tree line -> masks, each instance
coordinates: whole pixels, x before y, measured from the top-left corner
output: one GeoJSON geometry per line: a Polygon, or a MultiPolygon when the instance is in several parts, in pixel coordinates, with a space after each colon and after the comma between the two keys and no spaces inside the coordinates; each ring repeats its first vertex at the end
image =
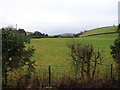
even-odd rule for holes
{"type": "Polygon", "coordinates": [[[42,33],[38,31],[35,31],[35,32],[28,35],[31,36],[33,38],[48,38],[49,37],[48,34],[42,33]]]}

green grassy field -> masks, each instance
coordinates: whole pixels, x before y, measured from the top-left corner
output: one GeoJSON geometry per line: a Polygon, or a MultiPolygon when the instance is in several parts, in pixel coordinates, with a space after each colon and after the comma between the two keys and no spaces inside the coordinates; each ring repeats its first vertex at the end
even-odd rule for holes
{"type": "Polygon", "coordinates": [[[98,28],[94,29],[83,33],[84,34],[80,36],[85,36],[93,34],[106,33],[112,32],[116,32],[117,28],[117,26],[108,26],[110,27],[106,27],[98,28]]]}
{"type": "MultiPolygon", "coordinates": [[[[52,75],[51,76],[51,80],[55,80],[63,76],[64,75],[68,75],[72,77],[74,77],[75,76],[73,72],[71,72],[71,67],[70,69],[71,64],[70,59],[71,59],[70,54],[70,48],[69,50],[68,45],[74,41],[77,42],[79,42],[87,44],[91,44],[95,47],[96,51],[98,47],[102,52],[103,49],[102,58],[102,64],[110,66],[112,63],[114,67],[115,65],[115,61],[114,61],[110,53],[111,52],[110,45],[113,45],[114,41],[117,37],[117,32],[115,35],[115,33],[113,34],[107,34],[92,36],[87,37],[73,38],[47,38],[35,39],[31,39],[31,45],[33,45],[36,50],[33,57],[36,61],[37,66],[36,70],[38,73],[40,78],[41,76],[39,75],[43,75],[43,77],[48,77],[48,66],[52,66],[51,71],[52,75]]],[[[102,66],[96,68],[98,69],[96,74],[98,74],[98,70],[99,72],[99,76],[107,77],[106,76],[107,74],[110,78],[110,67],[102,66]]],[[[117,27],[106,27],[107,30],[104,29],[106,28],[101,29],[101,30],[106,32],[110,30],[114,30],[115,31],[117,27]]],[[[19,77],[15,74],[10,74],[12,75],[8,77],[13,77],[14,75],[18,78],[19,77]]],[[[16,71],[23,73],[23,70],[16,71]]],[[[10,83],[10,79],[11,81],[15,79],[12,79],[11,78],[8,80],[10,83]]],[[[90,33],[91,31],[91,35],[93,31],[92,30],[88,32],[90,33]]],[[[113,68],[113,71],[116,72],[115,68],[113,68]]],[[[98,33],[97,31],[96,29],[96,33],[98,33]]],[[[99,29],[98,30],[100,33],[99,29]]],[[[114,74],[116,74],[115,72],[114,74]]]]}
{"type": "MultiPolygon", "coordinates": [[[[67,68],[64,67],[70,67],[71,63],[70,65],[70,58],[71,60],[70,53],[70,49],[68,47],[68,43],[69,45],[72,41],[79,42],[88,44],[92,44],[95,48],[95,49],[99,48],[102,52],[103,49],[102,58],[102,63],[109,66],[111,65],[109,64],[113,64],[115,67],[115,62],[112,57],[110,53],[111,52],[110,45],[111,45],[115,42],[114,41],[117,37],[117,33],[115,34],[107,34],[92,36],[87,37],[73,38],[49,38],[33,39],[31,40],[31,44],[33,45],[36,50],[34,54],[34,58],[36,61],[37,66],[38,64],[38,69],[40,68],[39,65],[42,66],[62,67],[63,68],[67,71],[67,68]]],[[[110,28],[112,32],[114,30],[116,30],[116,27],[106,27],[106,28],[104,27],[102,31],[103,33],[104,29],[106,33],[110,28]],[[106,29],[108,30],[105,30],[106,29]]],[[[102,70],[106,70],[105,72],[110,70],[110,66],[109,69],[107,69],[107,68],[103,66],[99,68],[102,70]]],[[[91,29],[91,33],[92,35],[92,31],[91,29]]]]}
{"type": "Polygon", "coordinates": [[[110,45],[112,45],[113,44],[115,39],[117,38],[117,34],[109,34],[105,35],[102,35],[86,37],[78,38],[70,39],[72,38],[50,38],[36,39],[32,39],[32,44],[36,50],[34,56],[34,57],[37,61],[38,66],[39,65],[52,66],[69,66],[69,60],[67,59],[70,59],[70,49],[68,48],[68,44],[72,42],[73,41],[81,42],[84,43],[91,44],[96,48],[100,48],[100,50],[104,50],[103,59],[104,63],[109,64],[109,63],[113,63],[113,60],[110,54],[110,45]]]}
{"type": "Polygon", "coordinates": [[[36,50],[35,55],[34,53],[34,57],[37,61],[38,66],[39,65],[50,66],[48,65],[53,66],[64,66],[69,65],[67,59],[68,57],[69,59],[69,55],[70,51],[68,47],[67,49],[67,45],[70,41],[71,42],[72,39],[56,38],[43,38],[41,39],[32,39],[32,44],[36,50]]]}

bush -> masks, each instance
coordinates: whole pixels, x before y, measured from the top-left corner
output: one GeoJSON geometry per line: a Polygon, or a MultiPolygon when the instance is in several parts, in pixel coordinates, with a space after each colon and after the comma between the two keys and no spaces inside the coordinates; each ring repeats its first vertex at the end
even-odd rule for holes
{"type": "Polygon", "coordinates": [[[90,78],[92,78],[93,80],[94,77],[97,65],[101,63],[101,53],[98,48],[98,51],[95,51],[93,46],[92,45],[88,45],[79,43],[73,43],[69,45],[69,47],[71,50],[71,55],[70,53],[72,66],[74,68],[76,79],[80,72],[81,74],[81,80],[85,80],[84,79],[86,76],[89,82],[90,78]]]}
{"type": "Polygon", "coordinates": [[[7,73],[10,71],[12,71],[16,69],[19,69],[20,67],[27,66],[26,70],[27,69],[30,72],[34,71],[35,61],[32,59],[31,58],[35,50],[30,44],[30,38],[24,35],[22,35],[15,32],[17,31],[13,30],[3,30],[2,33],[2,70],[3,82],[4,80],[7,85],[7,78],[9,74],[7,73]]]}
{"type": "Polygon", "coordinates": [[[120,32],[119,28],[120,30],[120,25],[117,27],[119,27],[118,30],[118,38],[114,41],[114,45],[112,45],[110,46],[112,51],[111,50],[111,54],[115,60],[117,65],[118,77],[119,82],[120,80],[120,32]]]}

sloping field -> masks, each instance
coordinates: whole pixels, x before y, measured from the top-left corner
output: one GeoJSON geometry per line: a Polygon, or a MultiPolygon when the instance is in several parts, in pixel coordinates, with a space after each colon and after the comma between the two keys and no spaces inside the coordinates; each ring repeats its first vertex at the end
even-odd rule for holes
{"type": "Polygon", "coordinates": [[[36,50],[34,56],[34,57],[37,61],[37,64],[40,65],[49,66],[47,65],[54,66],[69,66],[69,60],[67,59],[70,59],[70,49],[68,48],[68,44],[72,42],[73,41],[75,41],[83,43],[91,44],[96,48],[100,48],[100,50],[104,50],[103,59],[104,63],[108,64],[113,62],[113,60],[110,54],[110,44],[111,46],[114,42],[114,38],[115,39],[117,38],[117,34],[109,34],[105,35],[101,35],[88,37],[77,38],[73,39],[69,38],[48,38],[36,39],[32,39],[32,44],[36,50]]]}
{"type": "Polygon", "coordinates": [[[85,36],[94,34],[107,33],[116,32],[117,28],[117,26],[110,26],[108,27],[97,28],[83,33],[84,34],[80,36],[85,36]]]}
{"type": "Polygon", "coordinates": [[[68,47],[67,46],[68,43],[72,41],[72,39],[62,38],[43,38],[41,39],[32,39],[32,44],[36,50],[34,56],[34,57],[37,61],[38,66],[39,65],[43,65],[48,66],[48,65],[53,66],[64,66],[68,65],[68,63],[67,59],[69,56],[70,51],[68,47]]]}
{"type": "MultiPolygon", "coordinates": [[[[34,56],[35,61],[36,59],[36,64],[39,66],[36,68],[40,69],[39,65],[40,66],[43,67],[43,66],[47,67],[45,66],[50,66],[55,67],[64,68],[65,71],[68,71],[68,68],[65,67],[70,67],[71,63],[70,62],[71,57],[70,56],[70,49],[68,48],[68,44],[69,44],[74,41],[77,42],[85,43],[88,44],[92,44],[95,48],[97,51],[98,47],[101,52],[103,49],[102,58],[102,62],[105,66],[106,65],[110,66],[112,63],[114,67],[115,66],[115,62],[112,57],[110,53],[111,52],[110,45],[111,45],[115,42],[114,41],[117,37],[117,33],[113,33],[115,34],[109,34],[97,35],[88,37],[72,38],[48,38],[36,39],[32,39],[31,43],[34,47],[36,50],[34,56]]],[[[100,69],[101,73],[102,71],[101,76],[103,72],[108,73],[109,76],[110,74],[110,67],[107,67],[104,66],[100,67],[100,69]]],[[[58,75],[58,71],[61,72],[63,72],[63,68],[62,71],[55,69],[56,70],[52,70],[55,71],[58,75]]],[[[105,27],[104,30],[107,31],[108,29],[107,27],[107,30],[105,30],[105,27]]],[[[116,28],[117,27],[113,28],[116,29],[116,28]]]]}

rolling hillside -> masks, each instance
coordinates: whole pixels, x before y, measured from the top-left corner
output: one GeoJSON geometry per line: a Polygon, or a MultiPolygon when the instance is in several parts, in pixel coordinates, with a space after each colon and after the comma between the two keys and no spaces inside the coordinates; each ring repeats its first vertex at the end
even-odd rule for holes
{"type": "Polygon", "coordinates": [[[117,26],[111,26],[107,27],[104,27],[98,28],[84,32],[83,35],[82,35],[79,37],[90,36],[94,35],[107,34],[116,32],[117,28],[117,26]]]}
{"type": "MultiPolygon", "coordinates": [[[[46,66],[44,67],[49,66],[62,68],[64,69],[61,69],[60,73],[64,71],[66,72],[70,71],[64,67],[70,67],[71,65],[70,49],[68,48],[68,44],[69,44],[74,41],[87,44],[92,44],[97,51],[98,47],[100,51],[103,51],[102,56],[102,64],[104,64],[110,66],[112,63],[114,67],[115,66],[115,62],[112,57],[110,53],[111,52],[110,45],[112,45],[113,44],[115,39],[116,39],[118,35],[117,33],[114,33],[110,34],[104,34],[85,37],[75,38],[49,38],[33,39],[31,40],[31,44],[33,45],[36,50],[35,49],[34,57],[32,57],[36,60],[36,64],[38,65],[37,69],[39,70],[41,65],[41,67],[46,66]]],[[[87,32],[86,32],[82,35],[89,35],[93,34],[104,33],[115,32],[117,28],[117,26],[110,26],[112,27],[107,27],[91,30],[87,32]]],[[[102,66],[100,69],[101,74],[100,75],[104,74],[102,73],[108,73],[109,76],[110,67],[108,67],[102,66]]],[[[58,73],[56,69],[55,71],[57,73],[58,73]]]]}
{"type": "MultiPolygon", "coordinates": [[[[70,52],[70,51],[67,45],[73,41],[73,40],[79,42],[90,44],[91,44],[97,48],[99,47],[102,51],[103,49],[105,50],[104,53],[105,51],[104,55],[106,56],[102,57],[105,59],[103,61],[107,64],[109,63],[107,62],[113,61],[112,56],[110,54],[110,44],[111,46],[114,42],[114,41],[117,37],[117,33],[112,33],[114,34],[108,34],[96,35],[88,37],[74,38],[75,39],[71,38],[50,38],[36,39],[32,39],[32,44],[36,50],[34,57],[37,61],[39,64],[39,65],[43,64],[41,65],[52,65],[52,66],[56,65],[61,66],[65,66],[69,64],[64,62],[70,62],[65,59],[70,58],[69,56],[70,52]]],[[[109,27],[105,27],[91,30],[83,33],[83,36],[85,36],[94,34],[103,33],[116,32],[117,28],[117,26],[111,26],[109,27]]]]}
{"type": "Polygon", "coordinates": [[[62,34],[59,35],[63,36],[73,36],[75,34],[73,33],[66,33],[62,34]]]}

